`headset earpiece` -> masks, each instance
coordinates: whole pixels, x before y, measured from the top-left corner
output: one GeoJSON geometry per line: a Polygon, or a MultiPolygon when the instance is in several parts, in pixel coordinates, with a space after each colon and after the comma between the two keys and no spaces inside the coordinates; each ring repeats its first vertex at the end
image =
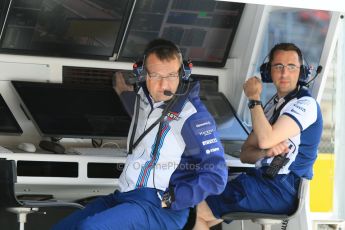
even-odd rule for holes
{"type": "Polygon", "coordinates": [[[143,61],[139,61],[133,64],[133,74],[136,79],[136,82],[141,82],[145,81],[146,77],[146,73],[143,63],[143,61]]]}
{"type": "Polygon", "coordinates": [[[304,65],[301,65],[300,70],[299,82],[303,83],[307,83],[308,79],[311,74],[311,71],[309,67],[304,65]]]}
{"type": "Polygon", "coordinates": [[[272,83],[271,72],[270,63],[267,62],[263,63],[260,67],[260,69],[261,79],[263,83],[272,83]]]}
{"type": "Polygon", "coordinates": [[[181,72],[181,77],[183,81],[189,81],[192,70],[193,65],[191,61],[191,60],[186,61],[184,60],[182,65],[181,72]]]}

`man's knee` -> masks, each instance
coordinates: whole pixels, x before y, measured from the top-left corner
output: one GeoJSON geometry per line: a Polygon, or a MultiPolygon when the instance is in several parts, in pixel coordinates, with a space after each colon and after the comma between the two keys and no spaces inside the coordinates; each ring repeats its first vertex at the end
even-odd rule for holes
{"type": "Polygon", "coordinates": [[[207,203],[204,201],[202,201],[199,205],[198,203],[197,210],[197,217],[202,219],[206,221],[209,221],[213,219],[216,219],[213,214],[207,203]]]}
{"type": "Polygon", "coordinates": [[[224,220],[221,219],[217,219],[214,215],[212,211],[206,202],[207,201],[202,201],[197,207],[197,221],[207,223],[208,226],[210,227],[220,223],[224,220]]]}

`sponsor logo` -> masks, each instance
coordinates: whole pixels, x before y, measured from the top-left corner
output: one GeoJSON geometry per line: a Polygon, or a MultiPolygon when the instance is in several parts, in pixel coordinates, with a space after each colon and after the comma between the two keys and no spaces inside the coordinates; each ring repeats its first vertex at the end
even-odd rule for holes
{"type": "Polygon", "coordinates": [[[206,145],[207,145],[219,142],[217,140],[217,138],[211,138],[213,139],[206,140],[201,143],[205,146],[206,145]]]}
{"type": "Polygon", "coordinates": [[[294,104],[294,107],[302,111],[303,112],[307,111],[306,110],[306,109],[302,107],[297,104],[294,104]]]}
{"type": "Polygon", "coordinates": [[[201,131],[199,133],[200,136],[207,136],[213,133],[215,131],[212,129],[209,130],[201,131]]]}
{"type": "Polygon", "coordinates": [[[178,113],[170,112],[168,112],[167,117],[169,121],[172,120],[179,120],[180,119],[178,115],[178,113]]]}
{"type": "Polygon", "coordinates": [[[310,100],[304,99],[299,99],[297,102],[298,104],[303,105],[308,105],[312,102],[310,100]]]}
{"type": "Polygon", "coordinates": [[[204,122],[199,124],[196,124],[196,128],[199,128],[207,125],[211,125],[211,122],[209,121],[204,122]]]}
{"type": "Polygon", "coordinates": [[[206,154],[208,154],[219,151],[219,147],[217,147],[215,148],[207,149],[206,152],[206,154]]]}
{"type": "Polygon", "coordinates": [[[146,105],[150,104],[149,103],[148,101],[143,98],[142,97],[140,101],[146,105]]]}
{"type": "Polygon", "coordinates": [[[297,110],[292,109],[291,112],[299,115],[301,114],[296,111],[297,110]]]}

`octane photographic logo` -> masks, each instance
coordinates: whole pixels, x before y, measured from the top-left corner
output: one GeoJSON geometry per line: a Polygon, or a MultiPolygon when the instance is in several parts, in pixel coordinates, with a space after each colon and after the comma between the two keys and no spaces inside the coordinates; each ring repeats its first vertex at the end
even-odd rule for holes
{"type": "MultiPolygon", "coordinates": [[[[193,163],[180,163],[174,162],[168,161],[170,162],[163,162],[157,163],[152,166],[153,167],[157,170],[170,170],[168,169],[177,170],[175,169],[184,170],[193,170],[191,171],[199,170],[203,170],[207,169],[207,170],[216,168],[214,167],[216,166],[212,163],[198,164],[200,163],[191,164],[193,163]]],[[[135,170],[139,170],[146,166],[147,165],[137,162],[135,162],[132,166],[135,170]]]]}

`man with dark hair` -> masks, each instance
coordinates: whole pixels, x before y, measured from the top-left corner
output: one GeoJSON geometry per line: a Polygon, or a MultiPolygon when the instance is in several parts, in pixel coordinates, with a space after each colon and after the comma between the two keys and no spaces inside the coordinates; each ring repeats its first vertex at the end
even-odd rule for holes
{"type": "Polygon", "coordinates": [[[84,210],[78,211],[69,216],[53,227],[54,230],[61,229],[86,229],[90,230],[97,229],[182,229],[188,218],[189,208],[193,207],[210,195],[220,194],[224,190],[227,178],[227,168],[225,164],[223,149],[216,131],[215,122],[199,99],[199,83],[189,81],[190,67],[184,65],[180,50],[172,42],[161,39],[157,39],[148,44],[143,60],[134,65],[134,72],[138,81],[134,112],[128,138],[128,155],[123,172],[119,179],[119,190],[107,196],[99,198],[87,205],[84,210]]]}
{"type": "Polygon", "coordinates": [[[218,196],[210,196],[197,207],[197,222],[195,229],[207,229],[212,226],[223,221],[221,218],[223,214],[234,212],[257,212],[277,214],[291,214],[296,208],[297,194],[300,178],[312,179],[312,168],[317,156],[317,150],[322,131],[322,115],[318,104],[310,95],[304,86],[309,70],[303,64],[302,54],[299,48],[291,43],[281,43],[273,47],[269,55],[269,63],[265,63],[261,68],[262,79],[266,82],[272,81],[276,88],[276,95],[263,108],[261,104],[260,97],[262,90],[262,84],[259,78],[255,77],[250,78],[243,84],[244,92],[249,100],[248,104],[251,114],[253,131],[243,145],[240,157],[242,162],[256,164],[256,167],[243,174],[229,181],[223,193],[218,196]],[[273,165],[278,159],[284,159],[285,165],[280,167],[275,171],[273,165]]]}

